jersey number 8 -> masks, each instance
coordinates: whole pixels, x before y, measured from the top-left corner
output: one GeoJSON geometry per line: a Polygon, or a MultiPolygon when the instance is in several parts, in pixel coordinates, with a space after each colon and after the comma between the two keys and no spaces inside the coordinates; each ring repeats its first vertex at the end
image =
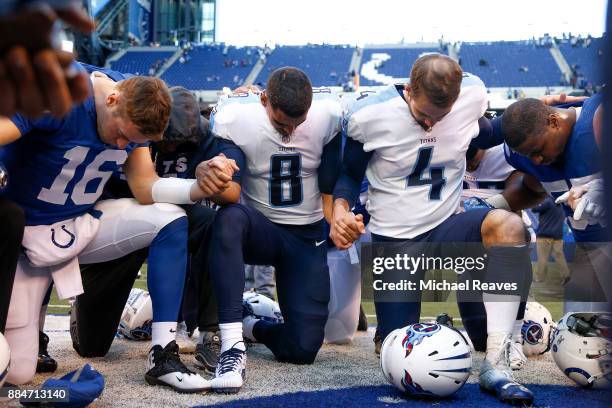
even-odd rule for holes
{"type": "Polygon", "coordinates": [[[295,206],[301,204],[303,200],[303,193],[301,173],[301,156],[297,154],[289,155],[275,155],[271,156],[269,185],[270,189],[269,193],[271,206],[278,207],[295,206]]]}

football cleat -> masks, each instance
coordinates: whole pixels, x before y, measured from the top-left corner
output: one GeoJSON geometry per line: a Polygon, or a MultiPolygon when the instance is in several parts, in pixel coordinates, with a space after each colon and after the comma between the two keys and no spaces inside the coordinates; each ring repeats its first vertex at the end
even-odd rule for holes
{"type": "Polygon", "coordinates": [[[495,343],[499,344],[498,350],[487,348],[487,355],[483,361],[481,366],[479,380],[481,389],[496,395],[499,400],[506,403],[513,404],[531,405],[533,398],[533,394],[529,389],[515,381],[510,366],[510,355],[511,337],[500,334],[489,334],[488,345],[495,343]]]}
{"type": "Polygon", "coordinates": [[[375,347],[375,355],[380,356],[381,349],[383,341],[383,339],[380,334],[378,327],[377,327],[374,335],[373,340],[375,347]]]}
{"type": "Polygon", "coordinates": [[[55,359],[52,358],[48,353],[48,349],[49,337],[43,332],[39,330],[39,348],[37,365],[36,370],[37,373],[47,373],[56,371],[58,365],[55,359]]]}
{"type": "Polygon", "coordinates": [[[246,371],[246,351],[240,349],[235,347],[239,342],[221,354],[215,370],[215,375],[211,380],[211,384],[214,391],[220,393],[232,394],[238,392],[242,386],[245,379],[246,371]]]}
{"type": "Polygon", "coordinates": [[[172,341],[163,348],[159,345],[155,345],[150,349],[147,365],[147,371],[145,375],[146,382],[151,385],[158,385],[167,386],[181,393],[193,393],[205,391],[211,388],[211,383],[203,378],[199,375],[189,370],[181,361],[179,355],[179,348],[175,341],[172,341]]]}
{"type": "Polygon", "coordinates": [[[218,362],[220,352],[221,344],[219,332],[205,332],[204,335],[203,342],[196,345],[195,358],[201,365],[204,370],[210,373],[214,373],[218,362]]]}
{"type": "Polygon", "coordinates": [[[509,365],[512,370],[521,370],[525,366],[527,362],[527,358],[523,351],[523,347],[522,343],[514,341],[510,341],[509,352],[509,365]]]}

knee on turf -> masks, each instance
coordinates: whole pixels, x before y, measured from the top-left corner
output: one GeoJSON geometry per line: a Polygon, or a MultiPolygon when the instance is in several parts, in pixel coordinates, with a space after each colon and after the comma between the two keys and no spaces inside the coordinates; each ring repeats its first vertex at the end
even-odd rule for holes
{"type": "Polygon", "coordinates": [[[516,245],[525,243],[526,229],[520,216],[514,213],[504,210],[496,209],[489,212],[485,218],[482,225],[481,230],[484,244],[487,246],[503,244],[509,244],[516,245]]]}
{"type": "MultiPolygon", "coordinates": [[[[26,331],[21,328],[17,329],[7,329],[7,340],[9,340],[9,346],[11,349],[11,366],[6,378],[8,382],[19,385],[26,384],[30,382],[36,373],[36,364],[38,357],[37,353],[38,347],[38,330],[36,333],[36,338],[31,341],[21,341],[26,331]],[[18,336],[14,336],[13,330],[17,331],[18,336]]],[[[33,333],[33,330],[27,330],[28,334],[33,333]]]]}
{"type": "Polygon", "coordinates": [[[294,344],[287,347],[286,354],[282,360],[283,361],[296,364],[311,364],[313,363],[320,348],[320,344],[316,350],[308,350],[303,348],[297,344],[294,344]]]}
{"type": "Polygon", "coordinates": [[[283,355],[279,360],[290,362],[296,364],[312,364],[314,361],[323,343],[324,337],[324,327],[322,326],[311,324],[313,325],[304,326],[294,331],[289,331],[293,333],[290,340],[285,343],[283,355]]]}
{"type": "Polygon", "coordinates": [[[84,344],[80,343],[78,344],[73,341],[73,347],[79,356],[86,358],[103,357],[107,354],[110,348],[111,344],[84,344]]]}
{"type": "Polygon", "coordinates": [[[12,359],[10,370],[7,376],[7,382],[17,385],[21,385],[29,383],[33,378],[35,374],[36,370],[36,359],[30,360],[18,359],[14,361],[12,359]]]}

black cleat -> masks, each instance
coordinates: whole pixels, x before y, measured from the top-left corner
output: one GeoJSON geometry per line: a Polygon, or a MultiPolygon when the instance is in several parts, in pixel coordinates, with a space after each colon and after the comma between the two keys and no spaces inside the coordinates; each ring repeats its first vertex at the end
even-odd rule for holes
{"type": "Polygon", "coordinates": [[[206,372],[214,374],[220,354],[221,344],[219,332],[205,332],[203,342],[196,345],[195,358],[206,372]]]}
{"type": "Polygon", "coordinates": [[[56,360],[51,357],[48,353],[48,348],[49,338],[44,332],[40,331],[39,334],[39,348],[37,365],[36,370],[37,373],[48,373],[56,371],[58,366],[56,360]]]}
{"type": "Polygon", "coordinates": [[[377,326],[374,336],[373,341],[375,345],[375,354],[378,356],[380,356],[381,349],[383,341],[384,340],[380,335],[378,327],[377,326]]]}
{"type": "Polygon", "coordinates": [[[171,341],[164,349],[159,345],[155,345],[150,349],[147,365],[148,370],[145,375],[146,382],[151,385],[158,385],[167,386],[180,393],[195,393],[204,391],[211,388],[210,382],[206,380],[199,375],[189,370],[181,361],[179,355],[179,348],[175,341],[171,341]]]}

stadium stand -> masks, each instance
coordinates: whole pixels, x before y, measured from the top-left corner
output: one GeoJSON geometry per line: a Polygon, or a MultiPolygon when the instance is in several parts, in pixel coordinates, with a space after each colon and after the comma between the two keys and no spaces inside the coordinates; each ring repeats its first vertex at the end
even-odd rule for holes
{"type": "Polygon", "coordinates": [[[347,45],[323,45],[279,46],[272,50],[255,47],[239,48],[222,44],[190,45],[182,50],[175,47],[129,49],[115,61],[110,61],[110,67],[119,71],[143,75],[158,75],[170,85],[180,85],[195,91],[217,91],[225,87],[233,88],[249,82],[264,86],[270,73],[280,66],[295,66],[305,71],[310,77],[314,86],[341,86],[346,91],[351,79],[350,69],[360,72],[360,86],[379,86],[400,81],[406,78],[413,63],[423,53],[442,52],[458,58],[464,70],[478,75],[489,88],[524,89],[548,88],[573,86],[589,93],[597,91],[602,82],[599,64],[592,63],[602,58],[603,38],[571,38],[555,39],[548,36],[537,40],[467,43],[448,45],[443,51],[436,43],[389,46],[368,46],[362,50],[347,45]],[[574,78],[568,83],[570,68],[574,78]]]}
{"type": "Polygon", "coordinates": [[[463,43],[460,48],[460,62],[464,71],[470,72],[480,77],[488,87],[530,87],[559,86],[562,73],[547,47],[536,46],[533,42],[516,41],[515,42],[471,43],[463,43]]]}
{"type": "Polygon", "coordinates": [[[354,47],[339,45],[308,45],[304,46],[279,46],[270,54],[266,63],[254,82],[265,84],[270,73],[277,68],[284,66],[294,66],[304,71],[310,78],[314,86],[341,86],[346,80],[346,74],[348,73],[352,55],[354,51],[354,47]]]}
{"type": "Polygon", "coordinates": [[[441,52],[438,48],[405,48],[368,48],[364,49],[363,53],[361,71],[360,85],[367,86],[378,86],[386,84],[380,80],[376,80],[376,74],[372,75],[372,71],[368,67],[373,64],[372,68],[376,68],[377,73],[394,78],[407,78],[409,75],[409,71],[416,59],[424,53],[441,52]],[[372,62],[376,60],[381,62],[372,62]]]}
{"type": "MultiPolygon", "coordinates": [[[[597,38],[593,39],[587,39],[575,42],[570,40],[563,41],[559,44],[559,48],[570,67],[575,67],[578,75],[584,77],[585,84],[590,82],[597,85],[602,84],[603,80],[601,69],[602,63],[604,42],[603,38],[597,38]]],[[[580,86],[582,84],[576,84],[580,86]]]]}
{"type": "Polygon", "coordinates": [[[160,50],[156,50],[152,47],[150,51],[143,51],[129,50],[119,59],[110,63],[111,69],[125,73],[129,73],[137,75],[155,75],[167,59],[171,57],[176,51],[160,50]]]}
{"type": "Polygon", "coordinates": [[[198,45],[187,51],[162,74],[161,78],[173,87],[178,85],[195,90],[218,90],[226,86],[233,88],[241,85],[260,57],[260,48],[253,47],[237,48],[233,46],[221,45],[198,45]]]}

